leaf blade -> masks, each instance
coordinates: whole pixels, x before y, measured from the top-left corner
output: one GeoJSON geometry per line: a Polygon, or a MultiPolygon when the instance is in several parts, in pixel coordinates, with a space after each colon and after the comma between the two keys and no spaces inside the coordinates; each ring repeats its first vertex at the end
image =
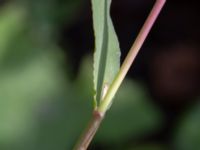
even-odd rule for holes
{"type": "Polygon", "coordinates": [[[94,103],[98,103],[101,100],[102,94],[103,89],[105,85],[108,86],[110,85],[118,72],[120,67],[120,52],[119,43],[112,22],[110,15],[110,10],[111,0],[92,0],[93,18],[94,25],[95,41],[94,65],[94,73],[93,71],[94,79],[95,100],[96,102],[94,103]]]}

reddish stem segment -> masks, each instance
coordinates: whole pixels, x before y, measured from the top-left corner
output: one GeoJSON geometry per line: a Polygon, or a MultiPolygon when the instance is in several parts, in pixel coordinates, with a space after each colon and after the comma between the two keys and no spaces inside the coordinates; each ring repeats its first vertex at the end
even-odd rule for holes
{"type": "Polygon", "coordinates": [[[99,112],[95,110],[93,113],[93,115],[91,121],[90,121],[88,126],[86,130],[83,135],[82,135],[80,140],[74,150],[86,150],[88,147],[93,138],[97,131],[99,127],[101,122],[103,119],[104,115],[99,113],[99,112]]]}

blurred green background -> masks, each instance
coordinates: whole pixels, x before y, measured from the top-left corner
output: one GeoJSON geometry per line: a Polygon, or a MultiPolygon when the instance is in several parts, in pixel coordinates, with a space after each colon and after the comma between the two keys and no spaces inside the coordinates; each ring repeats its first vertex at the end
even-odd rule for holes
{"type": "MultiPolygon", "coordinates": [[[[71,150],[86,125],[91,115],[93,99],[92,78],[92,68],[93,38],[90,1],[72,0],[9,0],[0,2],[0,150],[71,150]]],[[[89,149],[104,150],[200,150],[200,104],[198,99],[199,95],[199,45],[195,41],[199,32],[196,27],[200,23],[195,21],[194,29],[189,28],[192,20],[181,29],[178,21],[169,26],[169,21],[178,18],[195,18],[195,5],[187,6],[181,5],[179,10],[183,13],[170,16],[177,11],[178,0],[173,2],[169,1],[161,16],[164,20],[159,20],[154,29],[151,36],[144,47],[144,52],[139,55],[135,65],[116,96],[115,100],[93,142],[89,149]],[[193,10],[190,14],[184,15],[185,6],[193,10]]],[[[125,56],[137,32],[153,3],[148,1],[115,0],[113,4],[112,14],[122,48],[122,59],[125,56]]]]}

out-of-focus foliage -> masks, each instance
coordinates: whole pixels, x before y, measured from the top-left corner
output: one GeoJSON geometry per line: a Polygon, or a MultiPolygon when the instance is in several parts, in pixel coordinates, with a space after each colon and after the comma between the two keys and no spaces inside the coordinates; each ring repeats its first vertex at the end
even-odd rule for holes
{"type": "MultiPolygon", "coordinates": [[[[69,73],[68,68],[72,67],[70,63],[64,66],[64,54],[59,50],[61,49],[57,44],[57,31],[60,24],[64,23],[70,25],[75,19],[77,12],[83,1],[77,0],[14,0],[4,4],[0,9],[0,150],[62,150],[71,149],[78,137],[85,127],[90,117],[92,110],[93,91],[92,82],[92,62],[90,57],[85,58],[81,64],[81,68],[76,79],[72,81],[68,78],[69,73]]],[[[113,145],[127,143],[128,139],[132,138],[136,139],[153,131],[159,129],[162,122],[161,116],[159,110],[150,101],[146,90],[142,84],[129,79],[124,82],[117,95],[112,107],[109,111],[96,137],[95,142],[103,144],[114,143],[113,145]]],[[[197,134],[198,126],[199,122],[197,122],[199,114],[198,107],[186,120],[178,135],[179,148],[183,140],[186,145],[187,150],[192,150],[194,142],[198,147],[197,134]],[[186,140],[187,135],[191,135],[186,140]]],[[[148,146],[139,148],[143,150],[159,149],[159,146],[146,145],[148,146]]]]}
{"type": "Polygon", "coordinates": [[[24,28],[25,16],[25,15],[22,9],[17,9],[17,8],[13,6],[8,6],[10,7],[3,8],[1,9],[0,20],[0,51],[1,63],[4,56],[5,54],[6,56],[6,49],[8,49],[10,45],[10,42],[13,42],[23,29],[24,28]]]}
{"type": "Polygon", "coordinates": [[[143,146],[137,146],[133,148],[127,150],[166,150],[162,145],[156,144],[147,144],[143,146]]]}
{"type": "Polygon", "coordinates": [[[177,128],[175,139],[175,145],[177,150],[199,150],[200,148],[200,128],[199,130],[200,124],[200,103],[198,102],[190,111],[190,112],[186,114],[177,128]]]}
{"type": "MultiPolygon", "coordinates": [[[[74,132],[70,128],[78,122],[73,122],[68,119],[75,118],[74,121],[79,120],[72,112],[74,102],[71,97],[77,94],[73,94],[68,87],[70,83],[64,75],[63,69],[61,69],[63,57],[56,43],[56,39],[51,36],[55,34],[56,25],[58,25],[58,19],[61,14],[55,14],[59,6],[51,4],[58,2],[54,1],[49,2],[41,1],[16,1],[11,3],[7,3],[1,7],[0,22],[0,120],[0,149],[4,150],[43,149],[65,149],[70,145],[70,139],[73,139],[74,132]],[[73,101],[69,104],[69,99],[73,101]]],[[[61,13],[65,14],[72,13],[73,9],[61,13]]],[[[74,2],[71,2],[71,6],[75,7],[74,2]]]]}

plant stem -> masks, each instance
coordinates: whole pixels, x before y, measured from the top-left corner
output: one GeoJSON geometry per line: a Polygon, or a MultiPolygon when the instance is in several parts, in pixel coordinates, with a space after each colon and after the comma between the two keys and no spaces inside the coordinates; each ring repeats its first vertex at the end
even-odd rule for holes
{"type": "Polygon", "coordinates": [[[79,142],[78,143],[75,147],[74,150],[86,150],[88,147],[95,134],[99,127],[102,120],[103,120],[104,116],[105,115],[98,112],[99,111],[94,110],[92,118],[88,125],[87,129],[85,131],[81,137],[79,142]]]}
{"type": "Polygon", "coordinates": [[[100,104],[99,109],[98,107],[99,112],[104,113],[105,113],[110,106],[112,102],[112,100],[120,86],[126,75],[132,64],[135,59],[135,58],[144,42],[150,31],[153,25],[161,10],[166,0],[157,0],[150,13],[141,30],[138,35],[129,52],[122,65],[120,70],[115,79],[108,90],[108,91],[104,98],[100,104]]]}
{"type": "Polygon", "coordinates": [[[74,150],[86,150],[88,147],[95,134],[99,127],[103,119],[106,112],[112,103],[112,100],[120,86],[126,75],[132,64],[135,59],[135,58],[143,44],[150,31],[164,4],[166,0],[156,0],[156,2],[153,7],[149,15],[142,28],[137,37],[130,50],[121,67],[121,68],[113,82],[109,88],[105,96],[95,111],[94,111],[92,119],[88,126],[86,130],[83,134],[74,150]]]}

